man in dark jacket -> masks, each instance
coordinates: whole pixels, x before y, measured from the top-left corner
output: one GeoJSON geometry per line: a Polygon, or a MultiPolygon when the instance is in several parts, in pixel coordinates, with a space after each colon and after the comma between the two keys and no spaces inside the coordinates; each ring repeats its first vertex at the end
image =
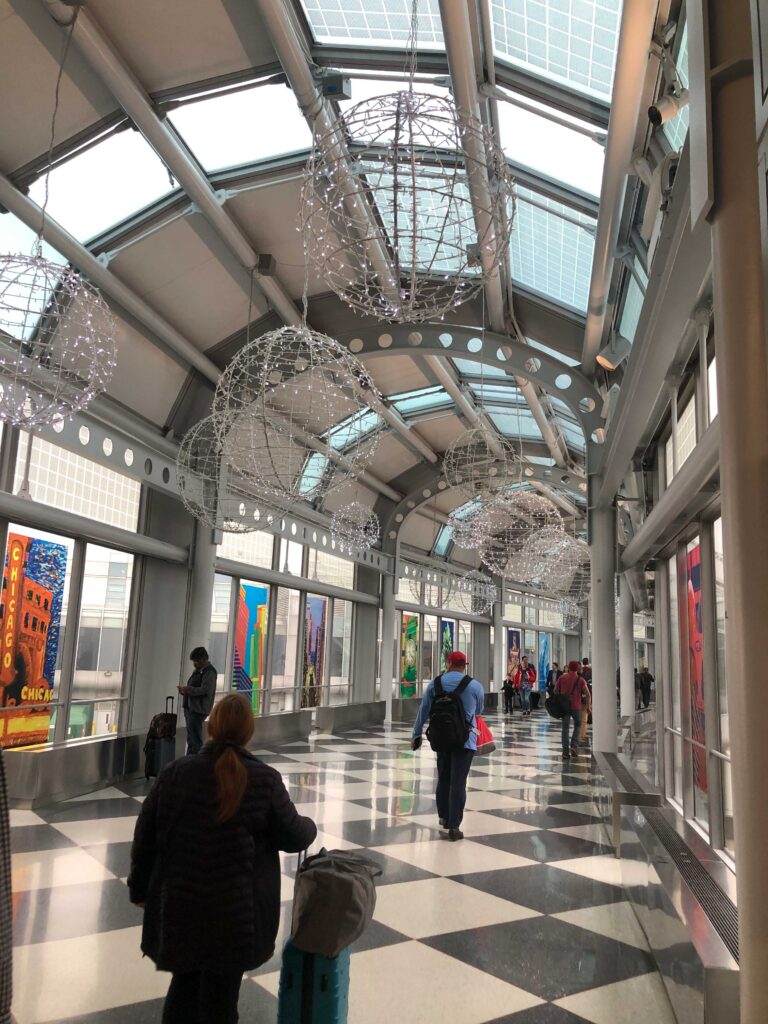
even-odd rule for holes
{"type": "Polygon", "coordinates": [[[557,681],[563,673],[562,673],[557,662],[553,662],[551,667],[547,674],[546,685],[547,694],[551,696],[554,691],[555,685],[557,681]]]}
{"type": "Polygon", "coordinates": [[[237,999],[243,973],[261,966],[273,955],[280,917],[280,850],[298,854],[313,844],[318,830],[313,820],[299,815],[289,797],[280,774],[242,749],[236,752],[249,777],[239,807],[232,817],[222,822],[217,819],[218,801],[214,744],[207,744],[199,755],[180,758],[164,769],[144,802],[135,829],[128,886],[131,903],[145,907],[141,949],[162,970],[174,973],[173,1014],[168,1009],[162,1018],[170,1024],[198,1020],[198,1005],[211,1009],[202,1019],[229,1024],[237,1020],[237,999]]]}
{"type": "Polygon", "coordinates": [[[216,691],[217,671],[210,661],[206,648],[196,647],[190,655],[194,670],[186,685],[177,687],[183,698],[183,707],[187,731],[186,753],[190,755],[198,753],[203,745],[203,724],[213,705],[216,691]]]}
{"type": "Polygon", "coordinates": [[[652,683],[654,682],[654,677],[649,671],[647,666],[643,665],[639,673],[639,685],[643,708],[647,709],[650,703],[652,683]]]}

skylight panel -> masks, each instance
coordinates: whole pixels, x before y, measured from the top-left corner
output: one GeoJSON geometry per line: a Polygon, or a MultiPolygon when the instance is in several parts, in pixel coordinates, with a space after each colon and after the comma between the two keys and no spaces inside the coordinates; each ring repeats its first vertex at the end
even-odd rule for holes
{"type": "Polygon", "coordinates": [[[532,338],[528,337],[527,340],[529,345],[544,353],[557,359],[570,367],[574,368],[580,365],[580,360],[572,358],[556,350],[551,348],[532,338]]]}
{"type": "MultiPolygon", "coordinates": [[[[681,109],[677,115],[663,125],[663,131],[672,149],[678,151],[682,149],[689,128],[689,110],[687,106],[681,109]]],[[[689,83],[688,64],[688,27],[686,22],[683,27],[677,56],[675,62],[679,76],[684,87],[688,88],[689,83]]]]}
{"type": "Polygon", "coordinates": [[[513,384],[511,377],[509,384],[504,385],[496,384],[473,382],[469,385],[471,390],[481,402],[486,403],[492,401],[501,402],[509,404],[517,404],[521,399],[519,389],[513,384]]]}
{"type": "Polygon", "coordinates": [[[328,458],[323,454],[319,452],[310,452],[306,459],[299,484],[299,491],[300,495],[307,497],[315,494],[318,484],[327,471],[330,463],[328,458]]]}
{"type": "Polygon", "coordinates": [[[622,4],[620,0],[490,0],[495,52],[498,57],[586,94],[609,100],[612,90],[622,4]]]}
{"type": "Polygon", "coordinates": [[[433,553],[440,557],[445,556],[452,537],[452,530],[445,524],[441,529],[434,544],[433,553]]]}
{"type": "MultiPolygon", "coordinates": [[[[619,333],[630,341],[634,340],[643,306],[645,294],[636,278],[633,274],[629,274],[619,327],[619,333]]],[[[634,264],[638,271],[647,282],[648,281],[638,263],[634,264]]]]}
{"type": "Polygon", "coordinates": [[[494,365],[484,364],[478,361],[466,359],[457,358],[453,360],[454,367],[463,375],[470,376],[499,377],[508,377],[507,373],[500,367],[494,365]]]}
{"type": "MultiPolygon", "coordinates": [[[[37,238],[36,232],[30,229],[13,214],[9,212],[0,215],[0,252],[28,256],[33,254],[37,238]]],[[[6,308],[3,315],[4,321],[4,329],[20,340],[28,340],[35,332],[38,321],[32,316],[26,314],[20,300],[18,311],[12,315],[10,308],[6,308]]],[[[38,314],[42,312],[47,300],[42,290],[33,290],[31,286],[24,289],[23,296],[21,285],[15,284],[13,290],[14,295],[17,300],[23,299],[30,311],[34,310],[38,314]]],[[[43,241],[42,254],[45,258],[66,266],[67,263],[56,250],[47,243],[43,241]]]]}
{"type": "MultiPolygon", "coordinates": [[[[315,40],[319,43],[405,48],[409,40],[412,0],[303,0],[304,9],[315,40]]],[[[442,25],[440,20],[438,0],[421,0],[419,8],[418,33],[418,46],[425,49],[441,49],[443,45],[442,25]]]]}
{"type": "Polygon", "coordinates": [[[450,396],[439,386],[435,386],[403,393],[389,397],[391,404],[403,415],[413,414],[452,403],[450,396]]]}
{"type": "Polygon", "coordinates": [[[502,101],[498,105],[500,140],[506,155],[512,161],[595,197],[600,194],[605,154],[603,146],[587,135],[547,118],[544,106],[540,115],[502,101]]]}
{"type": "Polygon", "coordinates": [[[541,439],[542,435],[532,415],[521,410],[512,411],[496,408],[489,408],[489,416],[496,427],[506,436],[513,439],[519,437],[531,439],[541,439]]]}
{"type": "Polygon", "coordinates": [[[307,150],[311,144],[311,132],[298,106],[294,93],[283,84],[256,86],[246,90],[217,95],[187,103],[169,113],[169,119],[203,167],[208,173],[298,151],[307,150]]]}
{"type": "Polygon", "coordinates": [[[359,441],[376,430],[383,426],[383,420],[375,410],[362,410],[337,425],[329,431],[330,438],[335,449],[342,451],[350,444],[359,441]]]}
{"type": "MultiPolygon", "coordinates": [[[[50,174],[48,213],[81,242],[90,240],[176,189],[177,185],[155,152],[138,132],[126,129],[109,136],[53,169],[50,174]]],[[[30,187],[30,197],[41,206],[45,199],[44,175],[30,187]]]]}
{"type": "Polygon", "coordinates": [[[513,280],[524,287],[581,311],[586,312],[594,249],[594,219],[571,208],[525,188],[517,187],[518,202],[510,246],[513,280]]]}

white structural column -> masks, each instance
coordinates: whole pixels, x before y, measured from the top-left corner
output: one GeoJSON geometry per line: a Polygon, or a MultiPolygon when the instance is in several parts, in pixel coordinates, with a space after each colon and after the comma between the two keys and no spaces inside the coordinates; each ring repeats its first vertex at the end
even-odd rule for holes
{"type": "MultiPolygon", "coordinates": [[[[184,660],[188,658],[193,647],[202,646],[207,647],[209,641],[217,546],[213,529],[198,521],[195,525],[195,542],[189,582],[185,636],[184,660]]],[[[224,666],[216,666],[222,671],[224,666]]]]}
{"type": "MultiPolygon", "coordinates": [[[[593,710],[593,748],[602,752],[616,752],[617,748],[615,616],[614,576],[615,572],[615,508],[610,506],[590,508],[589,517],[592,587],[591,607],[593,710]]],[[[599,493],[600,477],[592,476],[590,482],[590,496],[599,493]]]]}
{"type": "Polygon", "coordinates": [[[501,600],[494,601],[492,615],[494,634],[492,665],[493,666],[492,679],[495,690],[499,693],[505,676],[506,664],[506,653],[505,632],[503,619],[504,607],[503,586],[501,592],[501,600]]]}
{"type": "Polygon", "coordinates": [[[394,665],[394,649],[396,616],[395,599],[396,577],[389,575],[383,575],[381,581],[382,619],[382,630],[380,664],[381,696],[385,702],[385,725],[392,725],[392,712],[394,665]]]}
{"type": "Polygon", "coordinates": [[[725,590],[727,617],[727,682],[730,723],[740,949],[741,1021],[745,1024],[768,1020],[768,985],[765,978],[768,959],[768,872],[765,865],[768,846],[768,816],[765,812],[765,781],[768,776],[768,752],[764,711],[755,712],[755,658],[760,659],[768,647],[768,544],[766,540],[766,509],[768,505],[768,367],[766,363],[766,312],[763,302],[763,264],[761,256],[761,232],[767,229],[759,207],[758,181],[765,188],[764,170],[758,171],[749,0],[709,0],[711,67],[729,70],[712,80],[712,129],[714,204],[711,213],[713,253],[713,286],[718,403],[721,434],[720,468],[723,518],[725,590]]]}
{"type": "Polygon", "coordinates": [[[621,717],[634,716],[636,700],[634,686],[634,624],[633,615],[634,609],[633,600],[626,573],[619,576],[619,656],[620,678],[620,705],[621,717]]]}

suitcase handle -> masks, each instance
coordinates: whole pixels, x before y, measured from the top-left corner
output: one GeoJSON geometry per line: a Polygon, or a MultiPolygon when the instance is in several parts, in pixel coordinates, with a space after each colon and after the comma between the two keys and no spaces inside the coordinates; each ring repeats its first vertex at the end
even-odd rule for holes
{"type": "Polygon", "coordinates": [[[166,697],[166,705],[165,707],[166,713],[169,713],[169,701],[170,703],[170,713],[174,712],[173,711],[174,703],[174,698],[172,695],[166,697]]]}

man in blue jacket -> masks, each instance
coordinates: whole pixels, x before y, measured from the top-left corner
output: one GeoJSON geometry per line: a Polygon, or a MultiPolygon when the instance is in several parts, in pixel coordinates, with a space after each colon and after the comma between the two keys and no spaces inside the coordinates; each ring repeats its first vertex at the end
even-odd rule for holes
{"type": "MultiPolygon", "coordinates": [[[[436,791],[436,799],[440,829],[447,832],[449,840],[456,841],[465,838],[460,829],[466,800],[466,784],[473,757],[477,747],[476,716],[483,711],[484,693],[481,683],[473,678],[460,696],[467,720],[471,727],[464,749],[438,753],[437,758],[438,777],[436,791]]],[[[445,693],[450,693],[458,687],[466,673],[467,660],[466,655],[459,651],[453,651],[446,660],[446,672],[439,678],[445,693]]],[[[429,717],[434,691],[434,681],[427,686],[413,729],[411,748],[416,751],[420,746],[423,728],[429,717]]]]}

